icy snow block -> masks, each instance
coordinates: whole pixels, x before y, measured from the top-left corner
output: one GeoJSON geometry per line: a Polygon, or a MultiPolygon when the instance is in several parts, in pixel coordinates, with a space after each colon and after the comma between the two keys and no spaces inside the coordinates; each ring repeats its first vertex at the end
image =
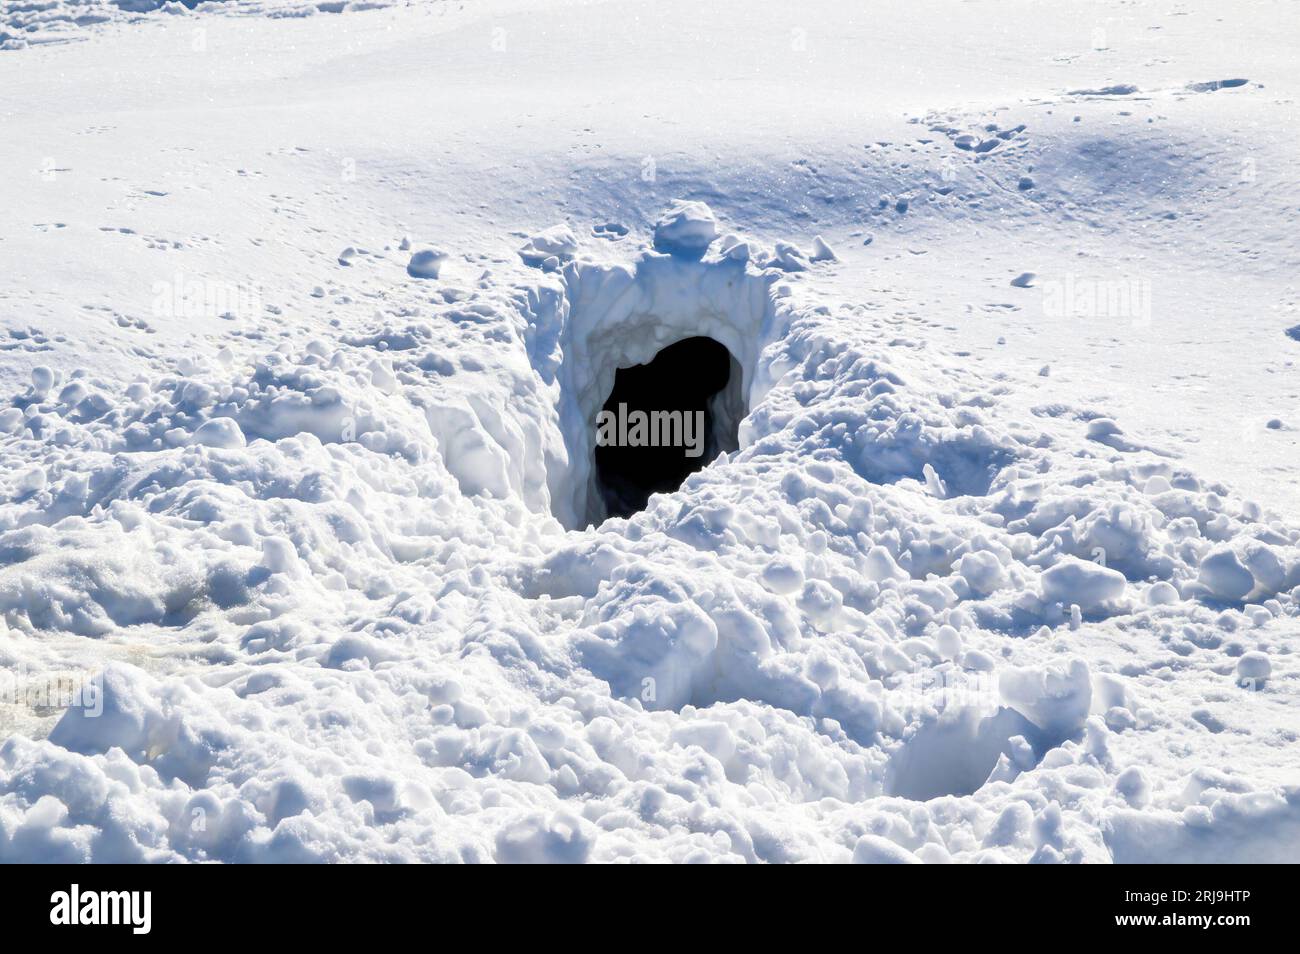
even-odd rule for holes
{"type": "Polygon", "coordinates": [[[699,259],[718,236],[718,223],[711,209],[704,203],[696,201],[676,200],[665,212],[655,224],[653,244],[657,251],[688,259],[699,259]]]}
{"type": "Polygon", "coordinates": [[[413,278],[428,279],[435,279],[439,277],[441,267],[448,257],[446,253],[435,249],[425,249],[417,250],[411,257],[407,266],[407,274],[413,278]]]}

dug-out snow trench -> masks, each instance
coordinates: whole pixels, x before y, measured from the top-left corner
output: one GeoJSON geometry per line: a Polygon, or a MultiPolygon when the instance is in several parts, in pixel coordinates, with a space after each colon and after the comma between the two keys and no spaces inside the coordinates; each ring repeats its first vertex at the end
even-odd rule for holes
{"type": "Polygon", "coordinates": [[[723,452],[738,449],[738,424],[765,390],[756,375],[759,352],[774,336],[776,310],[771,289],[775,278],[749,270],[741,260],[694,261],[648,252],[631,264],[574,263],[563,270],[564,291],[554,306],[558,311],[558,421],[565,453],[547,461],[547,482],[553,515],[568,529],[579,529],[640,508],[649,492],[674,489],[683,477],[723,452]],[[705,430],[700,457],[665,462],[681,469],[663,476],[662,486],[627,484],[631,458],[607,455],[597,442],[598,418],[614,394],[617,374],[646,364],[651,370],[631,374],[645,378],[662,407],[705,411],[705,430]],[[701,375],[698,381],[677,380],[658,374],[651,363],[668,348],[667,364],[674,363],[674,350],[686,355],[676,371],[701,375]]]}

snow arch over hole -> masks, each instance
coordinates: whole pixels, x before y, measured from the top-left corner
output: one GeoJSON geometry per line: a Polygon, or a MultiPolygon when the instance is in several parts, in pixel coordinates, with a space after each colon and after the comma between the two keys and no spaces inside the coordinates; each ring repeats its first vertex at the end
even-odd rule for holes
{"type": "Polygon", "coordinates": [[[649,363],[617,370],[612,391],[597,417],[594,456],[595,483],[608,516],[626,517],[644,508],[651,493],[675,491],[688,476],[711,462],[719,453],[738,450],[738,426],[744,411],[739,364],[725,347],[711,338],[696,336],[681,340],[659,351],[649,363]]]}
{"type": "Polygon", "coordinates": [[[578,263],[565,268],[559,347],[561,355],[556,377],[559,388],[559,424],[564,446],[564,459],[548,461],[547,480],[553,514],[569,529],[580,529],[626,510],[606,473],[604,483],[596,465],[598,417],[614,391],[619,370],[651,364],[659,353],[689,339],[708,338],[712,345],[689,345],[688,349],[725,348],[727,373],[719,388],[707,395],[704,461],[738,447],[737,427],[758,396],[755,375],[759,352],[773,336],[776,310],[771,289],[775,277],[747,269],[744,262],[731,259],[692,261],[649,251],[632,263],[615,265],[578,263]]]}

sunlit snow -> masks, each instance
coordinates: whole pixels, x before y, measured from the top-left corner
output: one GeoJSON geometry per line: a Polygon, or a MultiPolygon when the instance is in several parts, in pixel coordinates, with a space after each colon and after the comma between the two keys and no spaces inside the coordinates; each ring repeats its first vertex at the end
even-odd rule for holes
{"type": "Polygon", "coordinates": [[[202,4],[55,0],[0,10],[0,861],[1282,861],[1300,850],[1300,558],[1297,243],[1296,6],[1270,2],[906,3],[642,0],[202,4]],[[702,414],[699,462],[598,454],[596,418],[619,393],[702,414]],[[638,373],[674,344],[698,339],[701,355],[638,373]]]}

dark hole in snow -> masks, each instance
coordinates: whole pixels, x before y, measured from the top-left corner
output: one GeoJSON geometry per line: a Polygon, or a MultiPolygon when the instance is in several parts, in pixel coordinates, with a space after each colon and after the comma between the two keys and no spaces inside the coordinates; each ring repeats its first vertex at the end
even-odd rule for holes
{"type": "Polygon", "coordinates": [[[675,491],[690,474],[704,467],[722,452],[737,448],[737,429],[743,410],[738,405],[740,368],[726,347],[709,337],[690,337],[660,350],[648,364],[618,369],[610,395],[596,421],[595,458],[596,483],[609,517],[626,517],[645,508],[651,494],[675,491]]]}

